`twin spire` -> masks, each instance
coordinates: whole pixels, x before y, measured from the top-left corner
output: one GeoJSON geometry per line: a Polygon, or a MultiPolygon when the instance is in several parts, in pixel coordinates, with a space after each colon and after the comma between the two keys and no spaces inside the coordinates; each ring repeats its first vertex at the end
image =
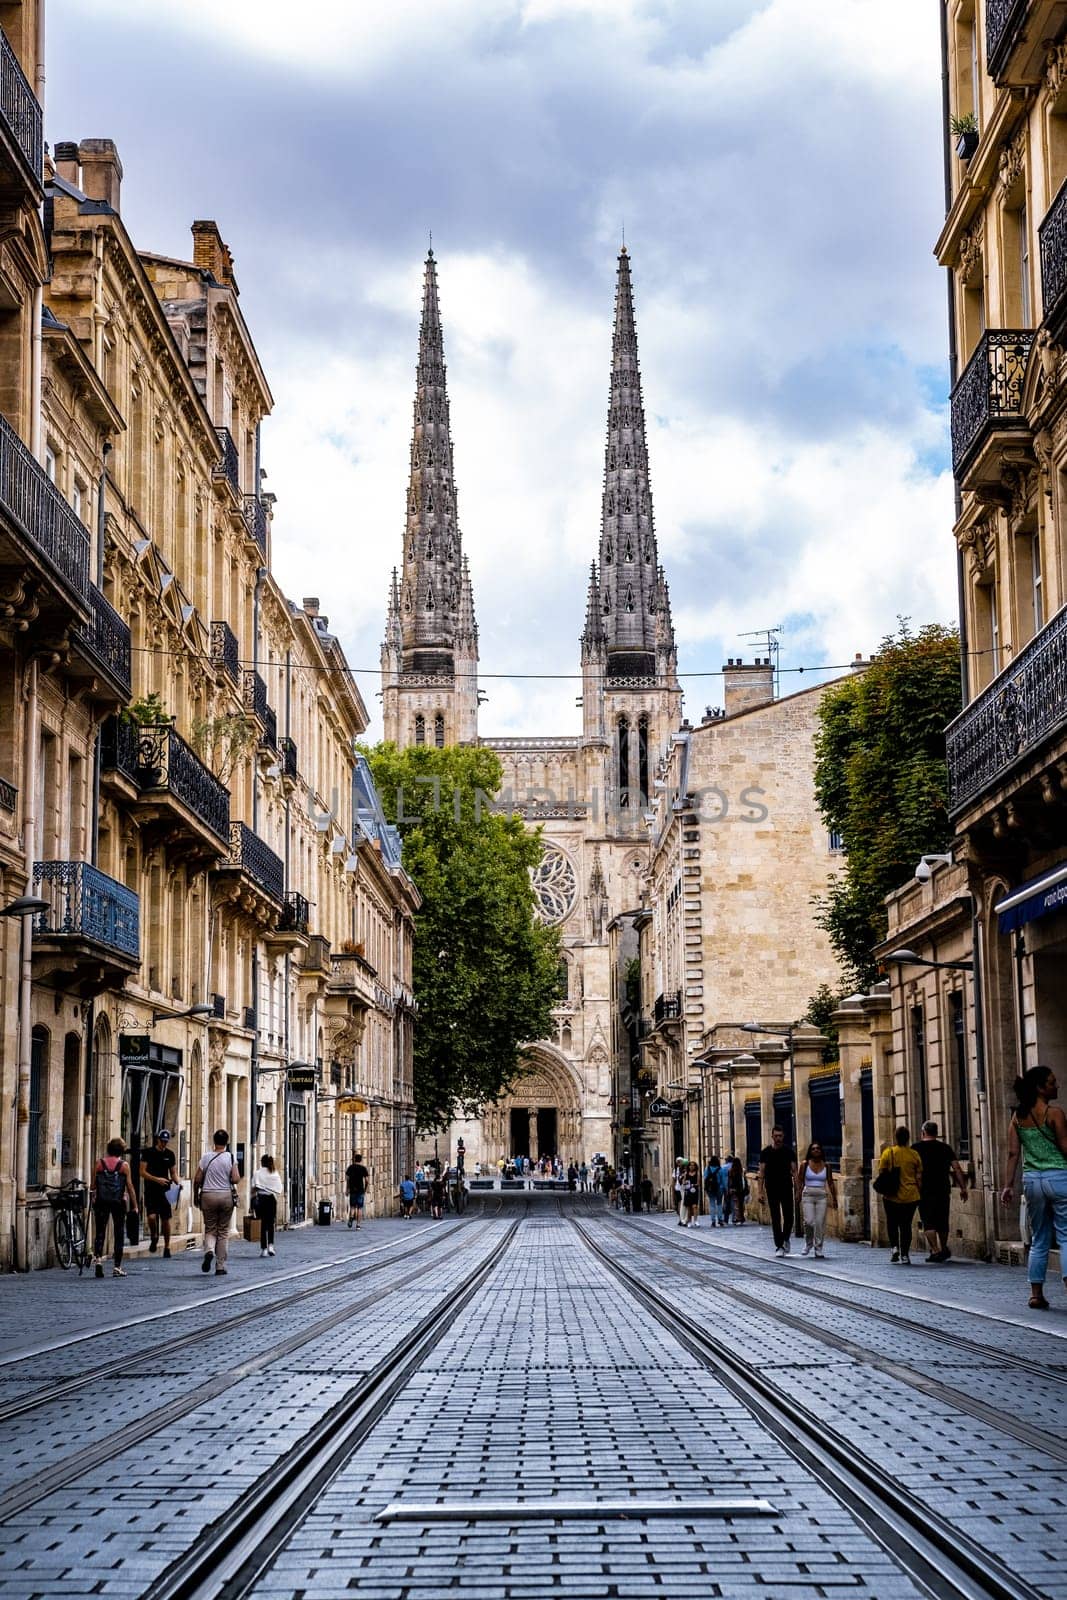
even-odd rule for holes
{"type": "MultiPolygon", "coordinates": [[[[609,679],[675,680],[676,654],[667,583],[659,561],[655,535],[629,258],[625,244],[619,253],[599,555],[591,570],[581,659],[601,659],[609,679]]],[[[457,657],[477,661],[477,630],[469,568],[461,547],[435,258],[431,246],[425,264],[416,391],[402,569],[393,571],[384,648],[398,658],[404,673],[453,674],[457,657]]]]}

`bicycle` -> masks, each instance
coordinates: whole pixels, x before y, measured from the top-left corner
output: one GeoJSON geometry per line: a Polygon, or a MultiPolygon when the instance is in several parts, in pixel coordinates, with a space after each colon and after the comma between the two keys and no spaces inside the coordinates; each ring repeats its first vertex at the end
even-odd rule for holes
{"type": "Polygon", "coordinates": [[[73,1179],[47,1195],[53,1210],[53,1240],[58,1263],[65,1271],[76,1263],[80,1275],[90,1262],[87,1220],[88,1188],[80,1179],[73,1179]]]}

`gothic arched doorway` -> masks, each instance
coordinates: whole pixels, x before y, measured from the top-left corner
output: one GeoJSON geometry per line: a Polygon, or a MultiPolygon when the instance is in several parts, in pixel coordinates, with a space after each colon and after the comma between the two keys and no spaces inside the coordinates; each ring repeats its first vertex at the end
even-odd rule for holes
{"type": "Polygon", "coordinates": [[[532,1158],[558,1155],[566,1162],[582,1160],[580,1089],[570,1066],[555,1046],[541,1042],[526,1049],[528,1069],[504,1098],[484,1110],[481,1120],[483,1158],[494,1165],[501,1157],[528,1156],[532,1158]]]}

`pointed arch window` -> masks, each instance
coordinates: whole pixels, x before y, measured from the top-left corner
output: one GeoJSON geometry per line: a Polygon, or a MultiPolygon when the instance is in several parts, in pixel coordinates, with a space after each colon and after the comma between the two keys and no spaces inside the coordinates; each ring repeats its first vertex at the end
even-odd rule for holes
{"type": "Polygon", "coordinates": [[[403,601],[403,608],[406,613],[410,613],[412,609],[412,598],[410,588],[405,586],[403,601]]]}
{"type": "Polygon", "coordinates": [[[640,798],[640,803],[643,808],[648,803],[649,789],[649,718],[643,714],[638,720],[638,767],[640,798]]]}
{"type": "Polygon", "coordinates": [[[614,549],[613,542],[610,538],[606,541],[605,548],[605,563],[611,565],[614,560],[614,549]]]}
{"type": "Polygon", "coordinates": [[[424,745],[426,741],[426,730],[425,719],[422,714],[417,714],[415,718],[414,731],[415,741],[416,745],[424,745]]]}
{"type": "Polygon", "coordinates": [[[644,548],[644,560],[646,564],[651,564],[653,559],[653,553],[651,541],[646,541],[644,548]]]}
{"type": "Polygon", "coordinates": [[[614,446],[611,446],[608,451],[608,470],[615,470],[617,466],[617,452],[614,446]]]}
{"type": "Polygon", "coordinates": [[[629,514],[633,512],[633,495],[628,489],[624,496],[622,509],[624,513],[629,514]]]}
{"type": "Polygon", "coordinates": [[[427,495],[426,509],[428,514],[432,514],[434,510],[434,503],[432,491],[429,491],[427,495]]]}
{"type": "Polygon", "coordinates": [[[444,748],[445,742],[445,719],[443,713],[439,712],[435,715],[434,724],[434,743],[437,748],[444,748]]]}
{"type": "Polygon", "coordinates": [[[428,560],[433,560],[435,552],[434,542],[431,534],[427,539],[426,550],[426,556],[428,560]]]}
{"type": "Polygon", "coordinates": [[[428,586],[427,592],[426,607],[427,611],[432,612],[435,610],[435,600],[432,586],[428,586]]]}
{"type": "Polygon", "coordinates": [[[624,562],[631,563],[634,558],[634,549],[631,537],[628,534],[625,541],[623,558],[624,562]]]}
{"type": "Polygon", "coordinates": [[[609,491],[606,497],[605,504],[605,512],[607,516],[613,516],[615,513],[615,497],[613,493],[609,491]]]}
{"type": "Polygon", "coordinates": [[[625,446],[623,453],[623,468],[631,468],[633,464],[632,456],[632,452],[629,446],[625,446]]]}
{"type": "Polygon", "coordinates": [[[603,603],[603,614],[607,616],[611,613],[611,595],[610,590],[605,592],[603,603]]]}
{"type": "Polygon", "coordinates": [[[618,795],[620,808],[627,808],[629,804],[629,736],[630,730],[629,719],[623,715],[618,718],[617,729],[617,756],[619,791],[618,795]]]}
{"type": "Polygon", "coordinates": [[[636,609],[634,591],[632,585],[628,585],[626,593],[625,606],[627,613],[634,613],[636,609]]]}

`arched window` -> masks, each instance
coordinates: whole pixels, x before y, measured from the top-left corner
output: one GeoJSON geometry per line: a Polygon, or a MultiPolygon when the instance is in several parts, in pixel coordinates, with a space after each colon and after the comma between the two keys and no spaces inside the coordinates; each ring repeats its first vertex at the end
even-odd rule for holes
{"type": "Polygon", "coordinates": [[[439,712],[435,715],[434,726],[434,743],[437,748],[443,748],[445,744],[445,719],[443,713],[439,712]]]}
{"type": "Polygon", "coordinates": [[[425,719],[422,714],[417,714],[415,718],[414,730],[415,732],[415,743],[418,745],[424,745],[426,741],[426,730],[425,719]]]}
{"type": "Polygon", "coordinates": [[[619,790],[619,806],[624,808],[629,806],[629,722],[627,716],[620,716],[617,725],[617,739],[619,790]]]}
{"type": "Polygon", "coordinates": [[[647,805],[649,793],[649,718],[643,714],[638,721],[638,751],[640,802],[643,807],[647,805]]]}
{"type": "Polygon", "coordinates": [[[42,1146],[44,1133],[48,1074],[49,1036],[47,1029],[38,1025],[33,1028],[31,1038],[31,1057],[29,1090],[27,1187],[39,1187],[42,1181],[42,1146]]]}

